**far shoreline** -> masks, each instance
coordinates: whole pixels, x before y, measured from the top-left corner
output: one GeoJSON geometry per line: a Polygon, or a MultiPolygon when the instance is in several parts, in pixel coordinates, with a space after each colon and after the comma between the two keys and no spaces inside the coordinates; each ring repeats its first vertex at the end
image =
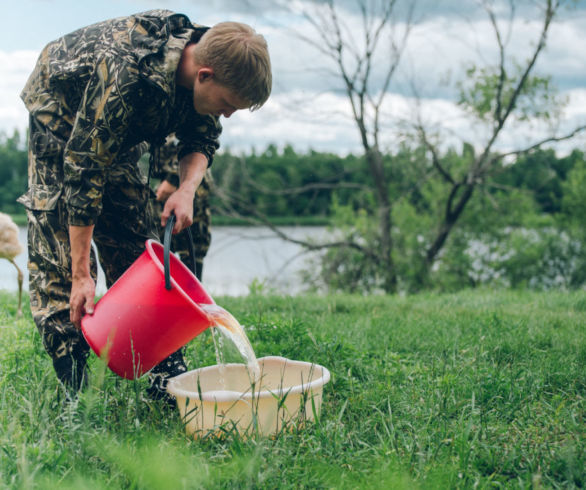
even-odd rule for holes
{"type": "MultiPolygon", "coordinates": [[[[322,227],[331,225],[329,218],[322,216],[304,216],[302,217],[288,216],[269,218],[270,224],[274,226],[309,226],[322,227]]],[[[212,215],[212,226],[245,226],[249,227],[260,226],[266,226],[263,222],[253,222],[247,219],[227,216],[212,215]]],[[[26,214],[14,214],[8,213],[17,225],[22,227],[27,225],[27,219],[26,214]]]]}

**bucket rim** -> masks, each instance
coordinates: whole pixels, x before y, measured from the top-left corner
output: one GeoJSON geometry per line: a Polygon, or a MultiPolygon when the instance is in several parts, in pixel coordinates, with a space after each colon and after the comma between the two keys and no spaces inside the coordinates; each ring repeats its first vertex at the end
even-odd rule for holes
{"type": "MultiPolygon", "coordinates": [[[[281,387],[275,390],[261,390],[257,391],[253,394],[250,390],[245,392],[240,392],[228,390],[218,390],[203,392],[201,398],[199,393],[183,389],[177,386],[182,378],[191,377],[196,372],[202,373],[208,371],[217,370],[218,365],[207,366],[183,373],[169,380],[166,388],[169,393],[177,397],[183,397],[204,402],[234,402],[239,400],[248,401],[253,399],[273,397],[275,394],[280,397],[284,395],[295,394],[299,394],[323,386],[329,382],[331,377],[330,372],[327,368],[316,363],[288,359],[281,356],[267,356],[257,359],[259,363],[267,361],[281,363],[284,367],[288,364],[300,366],[305,366],[310,365],[317,369],[321,369],[321,377],[304,384],[299,384],[292,387],[281,387]]],[[[227,366],[244,365],[239,363],[229,363],[224,365],[227,366]]]]}

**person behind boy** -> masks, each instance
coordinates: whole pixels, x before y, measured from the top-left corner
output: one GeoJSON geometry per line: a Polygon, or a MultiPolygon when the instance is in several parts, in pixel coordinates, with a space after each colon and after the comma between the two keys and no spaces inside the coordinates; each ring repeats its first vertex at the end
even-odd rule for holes
{"type": "MultiPolygon", "coordinates": [[[[221,131],[219,116],[230,117],[236,110],[260,108],[269,97],[272,79],[266,40],[247,25],[229,22],[209,28],[193,24],[186,16],[166,10],[154,10],[133,15],[104,21],[75,31],[48,44],[43,50],[21,96],[30,115],[28,192],[18,199],[27,209],[31,312],[58,378],[70,392],[76,392],[85,382],[89,348],[80,330],[81,316],[93,313],[97,267],[91,246],[92,238],[96,244],[109,287],[143,251],[145,239],[158,237],[148,202],[150,191],[136,164],[141,143],[160,146],[168,134],[174,133],[178,136],[181,181],[177,190],[166,201],[161,218],[163,227],[172,212],[176,215],[175,233],[192,224],[194,194],[213,159],[221,131]]],[[[165,380],[186,370],[182,355],[178,351],[153,369],[149,394],[155,398],[165,396],[165,380]]]]}

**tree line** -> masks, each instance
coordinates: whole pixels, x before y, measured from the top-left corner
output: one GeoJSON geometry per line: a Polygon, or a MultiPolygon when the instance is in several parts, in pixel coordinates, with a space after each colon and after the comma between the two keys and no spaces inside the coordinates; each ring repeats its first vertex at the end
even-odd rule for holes
{"type": "MultiPolygon", "coordinates": [[[[269,145],[264,152],[236,155],[228,151],[216,155],[212,169],[214,184],[222,195],[230,197],[233,214],[242,218],[254,215],[263,215],[270,218],[293,217],[321,217],[328,221],[333,215],[333,202],[348,204],[355,210],[361,209],[374,212],[369,174],[364,171],[364,157],[351,154],[345,156],[315,151],[297,152],[290,144],[279,150],[276,145],[269,145]]],[[[502,163],[487,191],[486,198],[498,198],[502,193],[522,195],[533,203],[536,212],[554,216],[565,210],[564,204],[569,198],[571,182],[577,178],[584,161],[584,152],[578,149],[559,157],[553,149],[539,149],[529,154],[521,155],[513,162],[502,163]]],[[[418,182],[421,174],[432,167],[424,148],[411,148],[405,145],[396,153],[383,155],[384,168],[392,183],[391,193],[396,196],[404,195],[409,203],[422,212],[429,204],[418,182]]],[[[450,148],[440,159],[451,164],[470,157],[474,152],[472,146],[466,144],[461,152],[450,148]]],[[[215,210],[227,215],[230,211],[216,194],[214,200],[215,210]]]]}
{"type": "MultiPolygon", "coordinates": [[[[487,284],[510,287],[551,288],[578,288],[586,285],[586,159],[584,151],[577,149],[566,155],[558,155],[553,149],[539,149],[518,155],[514,161],[500,162],[491,177],[473,197],[430,271],[424,271],[425,251],[441,221],[445,203],[442,199],[450,185],[434,171],[438,164],[455,172],[476,157],[472,145],[465,145],[459,150],[449,149],[432,157],[425,147],[404,144],[397,152],[382,155],[383,166],[390,183],[388,191],[393,200],[391,239],[399,289],[409,291],[428,289],[450,290],[487,284]]],[[[364,245],[364,249],[353,248],[351,240],[338,240],[336,247],[307,243],[308,248],[323,248],[319,263],[305,279],[309,283],[335,290],[365,291],[382,290],[381,265],[365,246],[378,247],[378,206],[371,174],[364,170],[364,156],[350,154],[345,156],[315,151],[300,152],[288,145],[280,149],[270,144],[264,151],[237,155],[229,151],[218,153],[213,164],[212,214],[268,225],[286,218],[290,221],[328,223],[339,237],[349,237],[364,245]]],[[[15,200],[27,189],[27,150],[24,135],[15,131],[12,135],[0,134],[0,210],[12,214],[23,214],[24,210],[15,200]]]]}
{"type": "MultiPolygon", "coordinates": [[[[219,192],[212,197],[215,214],[245,218],[262,215],[271,219],[286,218],[322,218],[324,223],[331,222],[335,207],[341,204],[371,213],[375,212],[369,174],[364,171],[364,157],[351,154],[344,156],[316,151],[298,152],[289,144],[280,149],[270,144],[264,151],[237,155],[225,150],[217,155],[212,170],[213,181],[219,192]],[[221,196],[230,198],[230,205],[223,201],[221,196]]],[[[504,194],[523,196],[517,199],[531,202],[536,212],[554,218],[562,213],[579,215],[583,210],[581,195],[572,202],[572,192],[578,192],[584,162],[584,152],[576,149],[566,156],[558,156],[553,149],[542,149],[518,157],[514,162],[501,165],[483,199],[493,200],[504,194]]],[[[24,209],[15,201],[27,189],[27,149],[25,136],[15,130],[12,135],[0,132],[0,211],[12,214],[24,214],[24,209]]],[[[405,145],[397,153],[383,155],[384,167],[392,183],[391,194],[407,196],[407,202],[421,213],[430,205],[418,183],[421,174],[431,166],[423,148],[411,148],[405,145]]],[[[466,144],[460,153],[453,149],[448,150],[440,159],[448,165],[470,157],[474,150],[466,144]]]]}

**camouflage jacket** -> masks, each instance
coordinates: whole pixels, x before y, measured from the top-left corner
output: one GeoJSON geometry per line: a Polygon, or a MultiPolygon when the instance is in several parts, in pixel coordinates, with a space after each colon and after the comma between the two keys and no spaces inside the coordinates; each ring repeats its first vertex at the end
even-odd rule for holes
{"type": "Polygon", "coordinates": [[[217,149],[221,126],[216,117],[198,114],[194,109],[192,92],[176,85],[175,76],[182,52],[188,42],[197,42],[207,28],[192,24],[186,16],[165,10],[153,10],[148,12],[101,22],[78,30],[48,44],[42,52],[21,96],[32,117],[64,143],[63,168],[59,170],[71,225],[91,225],[99,213],[107,167],[116,164],[116,158],[143,141],[160,145],[167,135],[174,132],[179,140],[179,158],[194,151],[206,155],[210,164],[217,149]]]}

